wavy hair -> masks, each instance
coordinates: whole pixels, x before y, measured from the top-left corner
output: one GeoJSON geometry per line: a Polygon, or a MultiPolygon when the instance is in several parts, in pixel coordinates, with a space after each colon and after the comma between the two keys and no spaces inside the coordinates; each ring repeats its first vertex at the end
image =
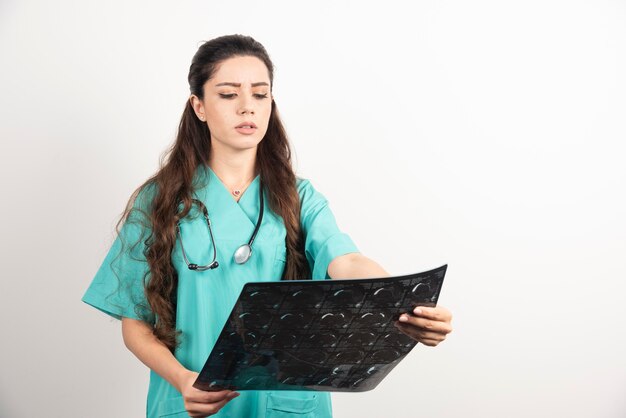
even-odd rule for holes
{"type": "MultiPolygon", "coordinates": [[[[154,335],[173,352],[178,345],[180,331],[176,330],[176,299],[178,274],[171,261],[171,254],[177,238],[176,223],[190,211],[192,196],[198,185],[193,183],[196,170],[199,165],[208,163],[211,150],[211,135],[207,124],[199,121],[188,99],[181,118],[175,142],[162,156],[158,171],[133,192],[116,226],[116,230],[119,236],[122,225],[134,218],[136,212],[143,220],[143,253],[149,266],[143,278],[145,298],[149,305],[149,316],[142,310],[144,320],[152,325],[154,335]],[[144,211],[136,204],[139,196],[148,190],[153,191],[144,211]],[[184,204],[183,210],[178,212],[180,201],[184,204]]],[[[290,145],[275,102],[273,99],[267,132],[257,147],[256,159],[260,177],[268,194],[268,203],[272,211],[281,217],[286,228],[287,261],[281,280],[310,278],[310,269],[304,251],[304,240],[300,225],[300,201],[296,186],[296,177],[292,167],[290,145]]],[[[230,58],[240,56],[252,56],[262,60],[269,71],[270,90],[273,86],[274,67],[265,48],[251,37],[236,34],[218,37],[202,44],[193,57],[188,75],[190,92],[202,100],[204,96],[203,86],[214,74],[219,64],[230,58]]]]}

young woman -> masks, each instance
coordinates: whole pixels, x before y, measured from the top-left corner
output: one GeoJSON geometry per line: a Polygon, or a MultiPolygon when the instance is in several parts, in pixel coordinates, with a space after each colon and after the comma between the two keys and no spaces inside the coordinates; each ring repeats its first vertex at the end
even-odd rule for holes
{"type": "MultiPolygon", "coordinates": [[[[193,58],[188,77],[191,93],[180,122],[177,138],[160,169],[134,192],[118,225],[118,235],[82,300],[121,321],[125,345],[151,370],[147,407],[148,417],[168,416],[281,417],[328,417],[332,415],[329,393],[306,391],[235,391],[204,392],[192,386],[245,282],[300,279],[359,278],[389,276],[378,264],[360,254],[350,237],[340,231],[324,197],[307,180],[296,177],[291,166],[290,147],[272,94],[273,65],[264,47],[249,36],[233,35],[216,38],[203,44],[193,58]]],[[[407,335],[427,345],[438,345],[451,330],[451,315],[444,307],[422,309],[396,323],[407,335]]]]}

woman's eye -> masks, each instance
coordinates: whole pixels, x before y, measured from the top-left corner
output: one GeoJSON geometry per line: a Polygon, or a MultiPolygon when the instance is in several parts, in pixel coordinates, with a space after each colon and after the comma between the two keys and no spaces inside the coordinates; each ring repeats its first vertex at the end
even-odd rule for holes
{"type": "MultiPolygon", "coordinates": [[[[219,93],[220,97],[227,99],[230,99],[237,95],[235,94],[227,94],[219,93]]],[[[263,99],[268,98],[268,97],[267,93],[263,94],[254,94],[255,97],[259,99],[263,99]]]]}

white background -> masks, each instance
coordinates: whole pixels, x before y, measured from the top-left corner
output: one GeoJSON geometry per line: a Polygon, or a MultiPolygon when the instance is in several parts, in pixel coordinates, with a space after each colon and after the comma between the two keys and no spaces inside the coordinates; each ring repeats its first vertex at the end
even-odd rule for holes
{"type": "Polygon", "coordinates": [[[453,310],[455,332],[438,348],[419,346],[372,393],[332,395],[335,417],[626,417],[626,261],[625,141],[626,137],[626,3],[622,1],[459,1],[383,2],[341,1],[289,2],[21,1],[3,0],[0,4],[0,122],[2,195],[0,417],[138,417],[144,415],[149,371],[123,346],[119,323],[79,301],[113,240],[113,227],[131,192],[157,169],[159,156],[171,143],[189,91],[186,79],[190,61],[201,41],[233,32],[250,35],[265,45],[276,66],[274,94],[297,156],[296,170],[328,198],[341,228],[354,239],[361,251],[397,275],[450,264],[439,303],[453,310]]]}

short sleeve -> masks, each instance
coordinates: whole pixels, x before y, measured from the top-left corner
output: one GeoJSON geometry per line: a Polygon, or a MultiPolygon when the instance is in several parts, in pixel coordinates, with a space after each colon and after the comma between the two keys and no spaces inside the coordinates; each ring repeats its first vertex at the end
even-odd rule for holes
{"type": "Polygon", "coordinates": [[[305,253],[311,269],[313,279],[329,279],[328,266],[334,258],[346,254],[360,252],[349,236],[338,228],[335,218],[329,207],[327,199],[312,186],[308,179],[298,179],[297,187],[301,202],[301,223],[305,238],[305,253]]]}
{"type": "MultiPolygon", "coordinates": [[[[151,314],[144,291],[144,281],[148,279],[149,267],[144,253],[145,247],[145,240],[149,234],[149,230],[144,212],[137,209],[138,205],[135,203],[130,215],[121,228],[116,238],[82,299],[86,303],[117,319],[125,317],[151,322],[151,314]]],[[[141,198],[140,194],[136,202],[141,198]]]]}

